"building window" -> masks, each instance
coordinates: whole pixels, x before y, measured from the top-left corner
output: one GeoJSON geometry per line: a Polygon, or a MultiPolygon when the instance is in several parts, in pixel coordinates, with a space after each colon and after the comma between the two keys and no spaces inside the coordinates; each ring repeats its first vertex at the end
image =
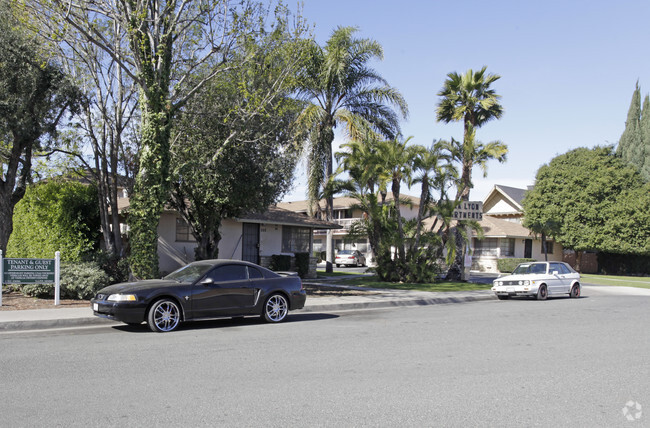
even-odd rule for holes
{"type": "Polygon", "coordinates": [[[501,238],[500,241],[500,256],[503,257],[510,257],[514,256],[515,246],[515,239],[513,238],[501,238]]]}
{"type": "Polygon", "coordinates": [[[194,242],[195,240],[191,233],[190,227],[185,220],[181,218],[176,218],[176,242],[194,242]]]}
{"type": "Polygon", "coordinates": [[[474,239],[474,256],[492,256],[496,258],[498,250],[498,238],[486,238],[482,240],[474,239]]]}
{"type": "Polygon", "coordinates": [[[544,250],[544,241],[541,242],[541,253],[544,254],[553,254],[553,241],[547,240],[545,241],[546,245],[546,253],[544,250]]]}
{"type": "Polygon", "coordinates": [[[311,229],[307,228],[287,226],[283,226],[282,237],[282,253],[292,253],[309,252],[309,248],[311,236],[311,229]]]}

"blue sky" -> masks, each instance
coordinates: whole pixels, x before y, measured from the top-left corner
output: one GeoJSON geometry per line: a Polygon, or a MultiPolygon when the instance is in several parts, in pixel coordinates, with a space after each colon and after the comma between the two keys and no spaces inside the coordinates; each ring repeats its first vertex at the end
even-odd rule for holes
{"type": "MultiPolygon", "coordinates": [[[[644,97],[650,89],[650,0],[588,1],[467,1],[305,0],[302,14],[313,25],[316,40],[323,45],[336,26],[355,26],[359,28],[358,36],[376,39],[384,47],[384,60],[372,64],[378,72],[404,95],[409,105],[410,117],[401,124],[404,136],[413,136],[412,144],[428,145],[435,139],[462,139],[462,124],[436,123],[435,109],[439,99],[437,95],[450,71],[462,72],[487,66],[489,72],[502,76],[492,87],[501,95],[505,112],[501,120],[489,122],[477,131],[477,140],[484,142],[500,140],[509,146],[508,161],[503,164],[493,161],[488,164],[488,178],[483,178],[480,170],[475,169],[471,200],[482,200],[495,184],[524,188],[533,183],[537,169],[557,155],[574,148],[617,143],[624,128],[628,108],[637,79],[644,97]]],[[[305,199],[304,164],[296,177],[293,191],[285,196],[285,202],[305,199]]],[[[405,193],[419,196],[419,189],[404,189],[405,193]]],[[[334,144],[344,142],[339,135],[334,144]]]]}

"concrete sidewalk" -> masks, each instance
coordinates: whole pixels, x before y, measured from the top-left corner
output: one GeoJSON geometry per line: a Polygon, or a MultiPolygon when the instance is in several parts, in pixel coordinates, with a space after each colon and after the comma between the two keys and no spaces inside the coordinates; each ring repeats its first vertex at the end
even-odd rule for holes
{"type": "MultiPolygon", "coordinates": [[[[493,293],[488,290],[457,292],[428,292],[373,289],[374,294],[351,296],[329,297],[308,297],[304,308],[292,313],[319,312],[333,312],[345,310],[352,310],[376,308],[386,308],[404,306],[417,306],[452,303],[460,303],[496,299],[493,293]]],[[[94,316],[91,307],[78,307],[74,308],[60,308],[29,310],[0,311],[0,331],[32,330],[58,328],[100,325],[119,325],[119,323],[94,316]]],[[[331,288],[333,284],[322,284],[331,288]]]]}

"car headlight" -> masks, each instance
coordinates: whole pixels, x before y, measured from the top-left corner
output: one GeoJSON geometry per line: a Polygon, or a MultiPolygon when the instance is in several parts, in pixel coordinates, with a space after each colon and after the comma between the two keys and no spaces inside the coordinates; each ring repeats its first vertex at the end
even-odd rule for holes
{"type": "Polygon", "coordinates": [[[496,286],[501,286],[502,284],[502,282],[500,281],[495,281],[494,284],[496,286]]]}
{"type": "Polygon", "coordinates": [[[527,280],[520,280],[518,283],[518,285],[529,285],[529,281],[527,280]]]}
{"type": "Polygon", "coordinates": [[[129,294],[112,294],[108,297],[108,301],[118,302],[133,301],[137,301],[137,299],[135,295],[129,294]]]}

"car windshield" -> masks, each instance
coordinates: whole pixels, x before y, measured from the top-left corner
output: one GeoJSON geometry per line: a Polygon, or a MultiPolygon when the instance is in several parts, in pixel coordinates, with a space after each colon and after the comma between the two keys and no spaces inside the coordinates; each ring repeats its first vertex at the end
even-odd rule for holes
{"type": "Polygon", "coordinates": [[[350,250],[342,250],[338,252],[338,255],[351,255],[352,253],[352,251],[350,250]]]}
{"type": "Polygon", "coordinates": [[[537,264],[522,264],[518,265],[516,269],[511,273],[514,275],[537,274],[542,274],[546,273],[546,263],[539,263],[537,264]]]}
{"type": "Polygon", "coordinates": [[[163,279],[170,280],[175,280],[179,282],[193,282],[197,280],[204,275],[207,271],[213,267],[213,264],[200,263],[193,263],[185,266],[179,269],[164,277],[163,279]]]}

